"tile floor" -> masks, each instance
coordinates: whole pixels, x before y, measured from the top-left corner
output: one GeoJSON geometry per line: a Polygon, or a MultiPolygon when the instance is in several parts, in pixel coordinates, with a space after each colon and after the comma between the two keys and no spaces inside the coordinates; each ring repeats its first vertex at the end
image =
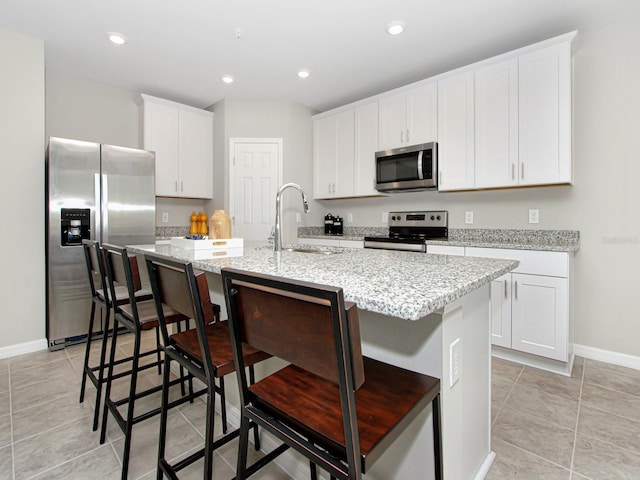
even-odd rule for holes
{"type": "MultiPolygon", "coordinates": [[[[591,360],[577,359],[572,378],[566,378],[494,358],[493,367],[493,448],[498,456],[489,474],[488,479],[592,479],[640,479],[640,372],[591,360]]],[[[0,360],[0,480],[43,479],[117,479],[120,475],[123,436],[113,421],[109,421],[108,440],[104,445],[99,445],[99,432],[91,432],[94,388],[88,387],[87,401],[79,405],[78,396],[84,345],[78,345],[56,352],[42,352],[0,360]]],[[[176,459],[201,447],[203,441],[204,403],[200,401],[177,408],[170,415],[169,454],[176,459]]],[[[158,423],[156,418],[135,426],[129,479],[154,479],[158,423]]],[[[235,441],[216,454],[215,478],[231,478],[234,474],[235,441]]],[[[292,480],[273,463],[253,478],[275,480],[292,480]]],[[[202,478],[200,461],[183,472],[185,478],[202,478]]],[[[151,369],[143,375],[143,385],[147,387],[159,381],[159,376],[151,369]]],[[[129,346],[125,338],[118,352],[123,356],[129,346]]]]}

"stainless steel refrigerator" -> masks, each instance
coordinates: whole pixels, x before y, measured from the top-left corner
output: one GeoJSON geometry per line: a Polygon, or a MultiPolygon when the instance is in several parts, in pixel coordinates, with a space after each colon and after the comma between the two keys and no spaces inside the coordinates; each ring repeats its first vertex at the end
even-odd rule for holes
{"type": "Polygon", "coordinates": [[[55,350],[80,340],[87,334],[91,300],[87,269],[81,241],[86,238],[116,245],[155,243],[155,154],[150,151],[51,137],[46,153],[46,208],[47,218],[46,231],[47,307],[46,330],[49,348],[55,350]]]}

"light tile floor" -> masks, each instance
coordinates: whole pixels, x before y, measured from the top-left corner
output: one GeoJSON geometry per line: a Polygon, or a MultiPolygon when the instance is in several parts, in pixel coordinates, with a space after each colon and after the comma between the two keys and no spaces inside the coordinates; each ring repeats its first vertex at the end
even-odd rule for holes
{"type": "MultiPolygon", "coordinates": [[[[640,479],[640,371],[578,358],[571,379],[493,358],[492,387],[493,448],[498,457],[489,474],[488,479],[562,479],[567,480],[640,479]]],[[[120,477],[123,435],[110,418],[107,443],[99,445],[99,432],[91,432],[95,388],[88,386],[86,403],[79,404],[78,399],[84,344],[53,352],[47,351],[0,360],[0,480],[43,479],[116,479],[120,477]]],[[[174,410],[170,416],[170,436],[167,449],[171,457],[180,458],[199,448],[203,444],[204,402],[198,401],[174,410]]],[[[158,418],[135,425],[129,479],[155,479],[155,467],[158,418]]],[[[231,478],[234,474],[236,441],[215,453],[215,478],[231,478]]],[[[292,480],[273,463],[253,478],[275,480],[292,480]]],[[[202,463],[198,462],[183,472],[184,478],[202,478],[202,463]]],[[[153,369],[142,374],[144,387],[159,383],[160,378],[153,369]]],[[[118,355],[125,355],[128,340],[125,336],[118,355]]],[[[146,402],[160,402],[157,395],[146,402]]],[[[127,386],[121,383],[116,386],[121,390],[127,386]]],[[[152,337],[144,341],[153,344],[152,337]]]]}

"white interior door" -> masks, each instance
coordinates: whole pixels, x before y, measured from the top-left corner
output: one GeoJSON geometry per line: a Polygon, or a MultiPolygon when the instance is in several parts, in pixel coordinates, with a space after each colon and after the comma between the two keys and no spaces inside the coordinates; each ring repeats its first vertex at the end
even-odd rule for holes
{"type": "Polygon", "coordinates": [[[277,190],[282,180],[282,139],[231,139],[231,173],[230,210],[233,222],[233,235],[248,240],[267,240],[275,223],[275,202],[277,190]]]}

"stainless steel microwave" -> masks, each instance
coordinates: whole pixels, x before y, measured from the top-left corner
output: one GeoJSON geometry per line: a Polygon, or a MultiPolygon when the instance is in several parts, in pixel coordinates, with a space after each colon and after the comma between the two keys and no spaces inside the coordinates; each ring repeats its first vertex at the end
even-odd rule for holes
{"type": "Polygon", "coordinates": [[[375,156],[376,168],[376,190],[383,192],[398,192],[431,189],[437,189],[437,142],[432,142],[423,144],[376,152],[375,156]]]}

